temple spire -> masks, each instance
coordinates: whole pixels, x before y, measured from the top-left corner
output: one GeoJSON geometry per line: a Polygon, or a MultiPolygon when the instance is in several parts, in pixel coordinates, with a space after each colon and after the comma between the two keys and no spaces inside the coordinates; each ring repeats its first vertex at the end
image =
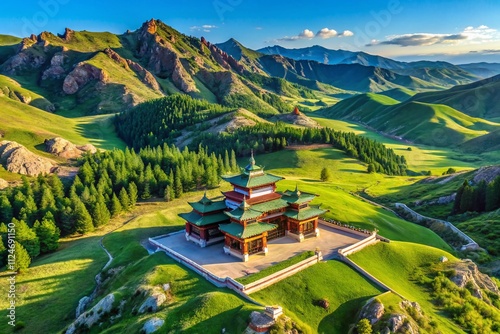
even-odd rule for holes
{"type": "Polygon", "coordinates": [[[251,149],[251,156],[249,160],[251,166],[254,166],[255,165],[255,161],[253,151],[253,149],[251,149]]]}
{"type": "Polygon", "coordinates": [[[296,185],[295,192],[294,192],[297,197],[300,197],[301,193],[299,189],[298,188],[298,183],[296,183],[296,185]]]}

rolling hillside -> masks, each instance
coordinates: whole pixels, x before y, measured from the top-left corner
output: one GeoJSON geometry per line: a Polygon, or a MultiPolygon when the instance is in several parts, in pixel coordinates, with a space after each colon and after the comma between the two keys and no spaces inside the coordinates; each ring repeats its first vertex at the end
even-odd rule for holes
{"type": "Polygon", "coordinates": [[[485,135],[492,131],[500,129],[500,124],[469,116],[448,106],[440,104],[433,104],[410,100],[402,103],[389,97],[377,94],[368,93],[344,100],[331,107],[324,109],[321,113],[334,119],[345,119],[366,125],[389,136],[413,142],[434,146],[441,146],[445,147],[458,145],[471,139],[485,135]]]}
{"type": "Polygon", "coordinates": [[[441,104],[447,105],[464,113],[473,117],[479,117],[489,119],[500,117],[500,74],[493,77],[465,85],[456,86],[450,89],[444,91],[421,93],[414,96],[411,100],[421,102],[441,104]]]}

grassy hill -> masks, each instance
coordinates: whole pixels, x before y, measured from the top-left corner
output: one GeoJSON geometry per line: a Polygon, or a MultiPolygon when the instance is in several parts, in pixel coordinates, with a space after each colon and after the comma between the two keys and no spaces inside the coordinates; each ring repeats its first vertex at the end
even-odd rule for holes
{"type": "Polygon", "coordinates": [[[366,300],[383,292],[345,264],[337,261],[327,261],[315,265],[260,291],[252,294],[251,296],[262,303],[271,305],[276,304],[283,307],[286,314],[294,319],[305,333],[348,333],[349,325],[353,323],[357,313],[366,300]],[[316,304],[322,299],[327,299],[330,303],[330,307],[326,310],[316,304]]]}
{"type": "Polygon", "coordinates": [[[400,242],[393,242],[389,243],[380,243],[366,248],[361,252],[356,253],[350,256],[352,260],[387,285],[410,300],[418,302],[425,312],[433,318],[437,323],[440,330],[444,333],[464,333],[458,326],[430,301],[428,291],[414,280],[418,273],[424,272],[428,266],[438,263],[441,256],[446,256],[452,262],[457,260],[453,255],[438,249],[426,246],[400,242]]]}
{"type": "Polygon", "coordinates": [[[389,97],[378,94],[369,93],[353,97],[342,101],[331,107],[326,108],[321,111],[322,114],[332,118],[350,120],[364,124],[387,135],[413,142],[434,146],[454,146],[465,142],[470,139],[487,134],[500,128],[500,124],[469,116],[445,105],[432,104],[415,101],[415,98],[401,103],[389,97]]]}
{"type": "Polygon", "coordinates": [[[401,102],[405,101],[410,98],[416,94],[416,92],[406,88],[395,88],[397,89],[393,89],[385,91],[379,93],[380,95],[384,95],[392,98],[401,102]]]}
{"type": "Polygon", "coordinates": [[[500,116],[500,74],[493,77],[469,84],[457,86],[441,92],[433,92],[421,93],[414,96],[412,100],[422,102],[447,105],[464,113],[473,117],[479,117],[487,119],[491,119],[500,116]]]}

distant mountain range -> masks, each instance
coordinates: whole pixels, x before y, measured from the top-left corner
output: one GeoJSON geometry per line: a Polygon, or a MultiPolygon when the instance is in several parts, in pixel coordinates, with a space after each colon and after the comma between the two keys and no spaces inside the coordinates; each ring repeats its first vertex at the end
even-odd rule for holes
{"type": "Polygon", "coordinates": [[[457,65],[441,61],[424,61],[406,62],[398,61],[380,56],[358,51],[358,52],[343,50],[332,50],[317,45],[310,47],[290,49],[276,45],[259,49],[258,52],[269,55],[279,55],[296,60],[312,60],[326,64],[334,65],[341,64],[360,64],[366,66],[371,66],[385,68],[403,74],[422,76],[421,78],[425,79],[422,69],[433,70],[441,70],[445,69],[460,73],[461,70],[469,73],[463,73],[465,81],[471,74],[478,77],[485,78],[500,74],[500,64],[496,63],[477,63],[457,65]]]}

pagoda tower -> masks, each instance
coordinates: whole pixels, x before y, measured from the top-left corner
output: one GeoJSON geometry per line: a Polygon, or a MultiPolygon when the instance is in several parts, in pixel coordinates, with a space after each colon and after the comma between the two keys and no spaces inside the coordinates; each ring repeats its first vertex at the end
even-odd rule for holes
{"type": "Polygon", "coordinates": [[[205,192],[204,196],[197,202],[189,202],[188,204],[192,207],[192,211],[188,213],[182,213],[178,215],[187,221],[185,231],[186,240],[195,242],[202,247],[224,240],[224,236],[219,229],[219,225],[229,223],[229,218],[223,213],[226,209],[225,200],[221,197],[214,199],[209,199],[205,192]]]}
{"type": "Polygon", "coordinates": [[[266,255],[268,251],[268,241],[281,237],[288,236],[300,242],[309,237],[319,237],[318,217],[328,211],[309,204],[317,195],[300,191],[297,186],[294,191],[276,192],[276,183],[284,178],[265,172],[263,167],[257,165],[252,153],[248,165],[237,175],[221,177],[234,187],[231,191],[223,192],[224,198],[208,199],[205,194],[198,202],[189,203],[193,209],[191,212],[178,215],[186,220],[186,239],[194,242],[203,247],[219,241],[224,241],[223,249],[225,253],[239,258],[245,261],[249,261],[249,256],[258,253],[266,255]]]}

